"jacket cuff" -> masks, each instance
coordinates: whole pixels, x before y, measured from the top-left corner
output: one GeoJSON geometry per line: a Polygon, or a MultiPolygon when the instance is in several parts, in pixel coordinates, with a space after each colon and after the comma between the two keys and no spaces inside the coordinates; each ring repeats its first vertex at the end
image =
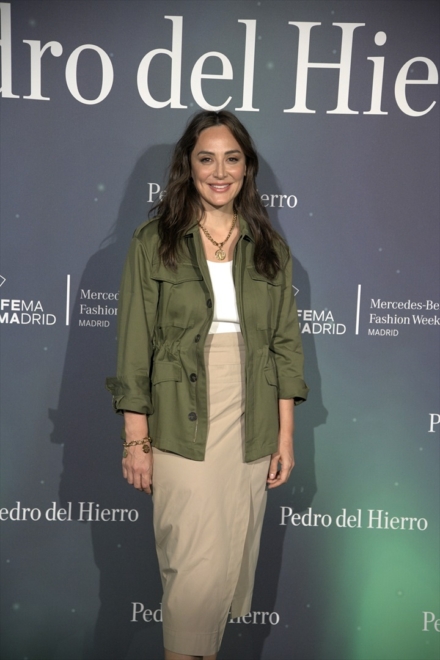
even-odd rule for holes
{"type": "Polygon", "coordinates": [[[306,401],[308,395],[309,389],[303,379],[299,378],[293,378],[295,379],[282,380],[284,381],[279,383],[278,399],[294,399],[294,404],[297,405],[306,401]]]}
{"type": "Polygon", "coordinates": [[[124,411],[130,411],[148,415],[153,414],[153,409],[150,397],[148,393],[150,385],[150,379],[147,377],[138,377],[134,379],[134,384],[130,385],[115,377],[110,377],[106,379],[106,389],[112,393],[112,399],[114,411],[119,414],[123,414],[124,411]]]}

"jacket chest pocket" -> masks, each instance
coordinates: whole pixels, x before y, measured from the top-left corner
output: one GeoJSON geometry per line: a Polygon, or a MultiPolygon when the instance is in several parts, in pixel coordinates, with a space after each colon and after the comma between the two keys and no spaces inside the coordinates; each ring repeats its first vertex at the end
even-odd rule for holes
{"type": "Polygon", "coordinates": [[[157,322],[159,329],[173,326],[187,329],[193,327],[198,314],[203,308],[204,297],[203,292],[203,279],[200,269],[191,263],[180,263],[176,271],[169,270],[161,263],[157,262],[152,265],[151,278],[160,283],[160,291],[157,322]]]}
{"type": "Polygon", "coordinates": [[[263,275],[259,274],[253,265],[247,267],[249,292],[245,290],[244,300],[247,314],[254,319],[257,329],[262,330],[273,329],[277,327],[277,319],[281,298],[283,275],[279,272],[273,281],[263,275]]]}

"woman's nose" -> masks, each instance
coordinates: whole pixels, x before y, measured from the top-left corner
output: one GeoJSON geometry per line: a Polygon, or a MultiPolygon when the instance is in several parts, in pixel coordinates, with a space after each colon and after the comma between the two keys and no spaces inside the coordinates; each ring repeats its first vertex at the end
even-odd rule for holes
{"type": "Polygon", "coordinates": [[[226,175],[225,166],[223,162],[216,162],[215,167],[214,176],[216,176],[216,178],[224,178],[226,175]]]}

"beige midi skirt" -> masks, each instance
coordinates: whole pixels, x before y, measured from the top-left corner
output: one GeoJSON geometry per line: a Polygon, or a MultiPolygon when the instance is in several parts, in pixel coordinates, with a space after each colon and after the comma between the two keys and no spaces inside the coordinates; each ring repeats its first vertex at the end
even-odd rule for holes
{"type": "Polygon", "coordinates": [[[244,377],[245,347],[241,333],[209,334],[205,346],[205,361],[208,375],[209,423],[205,461],[196,461],[154,448],[153,489],[155,539],[164,594],[162,603],[164,648],[185,655],[210,655],[218,652],[229,614],[233,618],[247,614],[250,610],[261,531],[266,502],[266,482],[270,456],[248,463],[244,463],[244,377]]]}

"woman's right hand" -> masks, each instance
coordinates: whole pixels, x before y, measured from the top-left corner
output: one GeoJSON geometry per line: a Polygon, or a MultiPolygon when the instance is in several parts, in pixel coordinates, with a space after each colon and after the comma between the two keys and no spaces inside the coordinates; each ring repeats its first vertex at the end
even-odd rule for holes
{"type": "Polygon", "coordinates": [[[122,461],[122,467],[123,475],[129,484],[133,485],[137,489],[152,495],[153,454],[151,447],[149,453],[145,453],[141,445],[136,445],[125,449],[127,454],[122,461]]]}
{"type": "MultiPolygon", "coordinates": [[[[132,485],[137,489],[152,495],[153,454],[151,447],[148,453],[144,453],[142,445],[134,445],[125,449],[124,456],[122,460],[122,467],[123,477],[132,485]]],[[[125,434],[127,442],[136,441],[148,437],[148,427],[146,415],[129,411],[124,411],[125,434]]]]}

